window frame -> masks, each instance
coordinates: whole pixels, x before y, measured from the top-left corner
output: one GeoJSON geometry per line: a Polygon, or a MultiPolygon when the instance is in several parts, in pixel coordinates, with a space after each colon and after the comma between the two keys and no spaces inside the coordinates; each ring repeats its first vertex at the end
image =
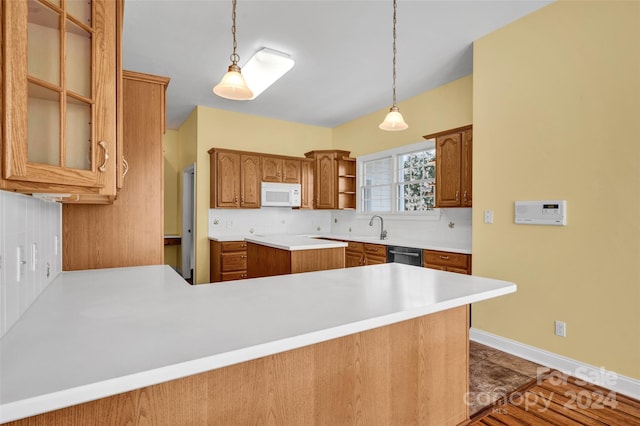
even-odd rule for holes
{"type": "Polygon", "coordinates": [[[356,211],[357,217],[369,217],[370,215],[380,214],[385,216],[402,218],[406,220],[439,220],[441,213],[439,208],[425,211],[398,211],[397,201],[399,185],[403,183],[399,179],[399,174],[398,157],[420,151],[435,149],[435,138],[423,141],[361,156],[356,157],[357,166],[356,211]],[[363,210],[363,199],[362,201],[364,182],[364,163],[371,161],[379,160],[391,157],[392,169],[392,173],[390,201],[391,211],[385,212],[376,212],[363,210]]]}

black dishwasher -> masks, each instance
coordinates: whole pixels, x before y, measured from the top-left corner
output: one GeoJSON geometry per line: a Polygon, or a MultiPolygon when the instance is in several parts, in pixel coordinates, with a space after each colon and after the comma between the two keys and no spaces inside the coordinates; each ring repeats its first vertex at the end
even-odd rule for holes
{"type": "Polygon", "coordinates": [[[423,261],[423,251],[422,249],[399,246],[387,246],[387,263],[392,263],[392,262],[405,264],[418,266],[422,267],[423,261]]]}

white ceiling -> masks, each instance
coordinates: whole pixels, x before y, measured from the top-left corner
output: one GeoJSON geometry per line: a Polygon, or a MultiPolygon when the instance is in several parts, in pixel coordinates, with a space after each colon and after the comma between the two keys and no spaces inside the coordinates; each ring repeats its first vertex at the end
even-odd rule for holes
{"type": "MultiPolygon", "coordinates": [[[[231,27],[231,0],[125,0],[123,59],[125,69],[171,77],[167,95],[167,127],[176,129],[197,104],[226,110],[327,127],[334,127],[382,108],[390,107],[392,102],[392,0],[279,0],[237,0],[237,40],[241,67],[260,48],[267,47],[287,53],[297,61],[293,69],[253,101],[233,101],[217,97],[211,92],[230,64],[229,56],[232,50],[231,27]]],[[[477,39],[549,3],[542,0],[461,1],[399,0],[397,30],[397,98],[401,101],[472,73],[472,42],[477,39]]]]}

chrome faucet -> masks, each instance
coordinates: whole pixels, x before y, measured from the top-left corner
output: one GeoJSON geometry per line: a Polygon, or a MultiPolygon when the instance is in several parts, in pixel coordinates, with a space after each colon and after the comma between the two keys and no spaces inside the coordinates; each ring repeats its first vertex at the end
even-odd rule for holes
{"type": "Polygon", "coordinates": [[[381,226],[380,227],[380,240],[382,240],[386,239],[387,235],[387,231],[385,230],[384,229],[384,222],[382,217],[378,215],[375,215],[371,217],[369,224],[369,226],[373,226],[373,221],[376,217],[380,219],[381,226]]]}

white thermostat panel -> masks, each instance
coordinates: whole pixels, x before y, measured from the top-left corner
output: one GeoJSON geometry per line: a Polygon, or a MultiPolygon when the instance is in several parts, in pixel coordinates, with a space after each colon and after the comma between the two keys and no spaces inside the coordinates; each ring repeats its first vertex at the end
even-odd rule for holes
{"type": "Polygon", "coordinates": [[[566,200],[545,200],[541,201],[515,201],[515,224],[521,224],[549,225],[562,226],[566,225],[566,200]]]}

